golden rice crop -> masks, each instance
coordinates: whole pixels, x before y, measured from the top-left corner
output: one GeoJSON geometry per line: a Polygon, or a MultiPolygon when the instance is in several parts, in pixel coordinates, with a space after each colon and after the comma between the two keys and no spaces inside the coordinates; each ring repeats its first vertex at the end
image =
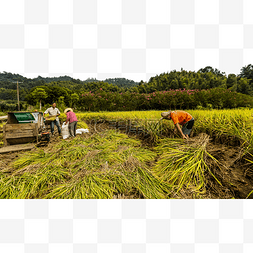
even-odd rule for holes
{"type": "Polygon", "coordinates": [[[73,139],[63,140],[44,149],[39,149],[21,154],[12,164],[9,168],[5,168],[0,171],[0,198],[119,198],[123,196],[127,198],[166,198],[173,197],[179,192],[186,189],[199,195],[205,192],[207,181],[207,176],[213,177],[218,186],[220,183],[211,170],[210,163],[220,166],[219,162],[206,150],[210,138],[217,138],[237,139],[241,142],[240,146],[249,159],[253,149],[253,120],[252,116],[253,110],[245,109],[234,109],[232,110],[213,110],[209,111],[193,110],[187,111],[195,118],[194,135],[200,135],[199,139],[185,141],[179,138],[164,138],[164,136],[173,136],[173,122],[165,120],[159,121],[161,111],[110,112],[88,113],[77,113],[78,123],[78,128],[89,128],[85,125],[97,120],[110,121],[125,121],[136,124],[145,130],[156,144],[155,148],[144,147],[142,141],[134,137],[130,137],[118,131],[110,130],[102,131],[95,134],[78,136],[73,139]]]}
{"type": "Polygon", "coordinates": [[[207,152],[206,147],[209,141],[209,135],[204,134],[197,139],[199,140],[192,143],[187,144],[184,140],[180,139],[165,139],[161,140],[160,144],[156,148],[156,149],[160,155],[160,158],[155,166],[154,170],[156,174],[162,181],[166,181],[172,188],[172,192],[176,192],[180,191],[183,187],[188,188],[192,190],[197,193],[205,192],[205,178],[206,173],[210,173],[216,179],[218,183],[220,183],[215,177],[212,173],[207,163],[207,158],[210,158],[216,162],[216,159],[214,158],[207,152]]]}
{"type": "MultiPolygon", "coordinates": [[[[225,110],[186,110],[195,118],[194,128],[193,128],[195,135],[201,133],[208,133],[211,137],[215,136],[219,138],[220,136],[227,137],[238,138],[246,145],[253,145],[253,109],[227,109],[225,110]]],[[[78,119],[88,122],[98,120],[98,119],[103,120],[110,121],[114,120],[119,121],[129,120],[139,122],[140,127],[144,127],[146,131],[152,135],[155,141],[160,134],[171,133],[174,127],[173,122],[165,120],[159,121],[161,115],[161,111],[128,111],[126,112],[97,112],[77,113],[78,119]]]]}
{"type": "Polygon", "coordinates": [[[140,141],[115,131],[111,130],[100,134],[96,134],[86,138],[81,137],[81,136],[69,141],[63,140],[57,145],[51,147],[47,150],[38,150],[21,155],[17,160],[13,162],[13,168],[0,172],[0,198],[113,198],[121,195],[145,198],[166,198],[168,193],[168,187],[155,176],[147,165],[156,158],[156,153],[148,149],[143,148],[140,141]]]}

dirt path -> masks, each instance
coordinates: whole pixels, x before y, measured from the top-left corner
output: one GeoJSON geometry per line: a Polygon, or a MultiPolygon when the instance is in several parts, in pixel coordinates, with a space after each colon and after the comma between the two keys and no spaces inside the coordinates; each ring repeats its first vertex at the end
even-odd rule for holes
{"type": "MultiPolygon", "coordinates": [[[[207,151],[219,162],[212,165],[212,170],[215,175],[222,185],[217,187],[213,187],[213,191],[215,195],[216,193],[218,198],[246,198],[253,189],[253,167],[250,163],[246,162],[247,156],[243,156],[243,150],[238,146],[227,146],[223,144],[219,144],[209,143],[207,147],[207,151]]],[[[210,177],[210,185],[213,180],[210,177]]],[[[253,198],[253,195],[249,197],[249,198],[253,198]]]]}

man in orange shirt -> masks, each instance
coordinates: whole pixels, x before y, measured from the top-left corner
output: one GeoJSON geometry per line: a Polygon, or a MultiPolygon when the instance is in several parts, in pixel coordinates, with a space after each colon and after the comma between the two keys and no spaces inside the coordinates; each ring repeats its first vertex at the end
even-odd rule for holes
{"type": "Polygon", "coordinates": [[[185,139],[189,138],[190,133],[194,124],[194,118],[188,113],[184,111],[171,111],[167,112],[162,112],[161,114],[162,118],[160,120],[164,119],[171,120],[172,120],[175,126],[174,133],[178,130],[181,135],[183,139],[185,139]],[[182,125],[182,130],[181,128],[179,125],[182,125]]]}

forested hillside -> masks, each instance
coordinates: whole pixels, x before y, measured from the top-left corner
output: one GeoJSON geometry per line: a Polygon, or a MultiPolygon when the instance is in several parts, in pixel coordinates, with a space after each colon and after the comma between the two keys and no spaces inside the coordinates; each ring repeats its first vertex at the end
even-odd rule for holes
{"type": "MultiPolygon", "coordinates": [[[[250,64],[242,68],[239,75],[231,74],[226,75],[225,73],[211,67],[205,67],[196,72],[183,70],[179,71],[174,70],[170,72],[160,74],[150,78],[148,82],[139,81],[139,83],[123,78],[110,78],[103,81],[91,78],[83,81],[78,79],[74,79],[68,76],[54,77],[46,78],[39,76],[33,79],[26,78],[18,74],[7,73],[7,72],[0,73],[0,99],[2,108],[8,108],[2,103],[9,103],[16,104],[17,98],[17,80],[19,83],[19,88],[20,100],[34,106],[40,101],[44,105],[51,104],[53,100],[69,106],[75,105],[78,108],[85,108],[89,110],[113,110],[114,107],[120,109],[117,105],[122,104],[121,110],[128,108],[130,110],[138,107],[139,109],[164,108],[165,101],[160,99],[154,104],[152,99],[144,106],[152,92],[158,97],[158,92],[165,91],[176,91],[172,94],[177,94],[176,98],[180,98],[177,91],[187,91],[187,96],[194,94],[194,100],[198,98],[198,94],[203,94],[197,92],[215,89],[219,89],[235,93],[239,93],[253,97],[253,65],[250,64]],[[127,106],[127,104],[132,98],[141,99],[145,98],[143,103],[138,105],[134,102],[127,106]],[[125,102],[121,98],[125,97],[125,102]],[[147,94],[147,96],[141,95],[142,94],[147,94]],[[108,99],[111,101],[109,105],[108,99]],[[119,103],[115,103],[116,99],[119,103]],[[133,95],[140,94],[141,96],[133,95]]],[[[180,103],[182,108],[193,108],[196,106],[210,106],[222,108],[233,108],[239,106],[244,106],[242,102],[242,97],[240,97],[240,103],[229,102],[223,99],[219,100],[220,105],[215,104],[216,99],[211,98],[207,101],[199,99],[196,103],[188,102],[184,104],[180,103]]],[[[248,101],[246,106],[251,106],[251,101],[248,101]]],[[[233,98],[238,100],[239,97],[235,95],[233,98]]],[[[211,92],[211,94],[219,94],[216,92],[211,92]]],[[[177,100],[173,100],[178,105],[177,100]]]]}
{"type": "Polygon", "coordinates": [[[20,95],[20,100],[24,101],[27,94],[36,87],[41,86],[55,86],[64,87],[71,90],[76,91],[83,91],[90,90],[94,91],[98,89],[102,86],[106,89],[105,86],[107,86],[109,90],[116,92],[122,90],[117,88],[123,88],[125,89],[133,87],[138,85],[138,83],[124,78],[115,78],[107,79],[103,82],[93,78],[89,78],[83,81],[66,76],[54,77],[43,77],[39,76],[36,78],[30,79],[22,76],[18,74],[14,74],[6,72],[2,72],[4,73],[0,73],[0,100],[17,100],[17,91],[16,93],[17,85],[17,81],[19,85],[20,95]]]}
{"type": "Polygon", "coordinates": [[[223,88],[249,95],[253,95],[253,85],[252,81],[253,73],[253,65],[249,65],[249,66],[242,68],[240,75],[230,74],[226,77],[225,73],[221,73],[219,70],[208,67],[201,69],[197,72],[187,71],[183,70],[179,71],[172,71],[169,73],[163,73],[154,77],[151,77],[148,83],[141,83],[138,88],[138,92],[143,93],[148,93],[158,91],[173,89],[195,89],[199,90],[217,88],[223,88]],[[245,71],[247,68],[247,72],[245,71]]]}

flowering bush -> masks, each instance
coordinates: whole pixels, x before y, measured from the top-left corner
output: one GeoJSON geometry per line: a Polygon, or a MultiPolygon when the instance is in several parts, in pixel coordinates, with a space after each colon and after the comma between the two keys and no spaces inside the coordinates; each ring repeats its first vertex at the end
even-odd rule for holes
{"type": "Polygon", "coordinates": [[[198,107],[212,108],[221,109],[226,108],[249,107],[253,107],[253,99],[251,96],[235,92],[225,89],[217,88],[206,90],[191,90],[181,89],[153,92],[149,94],[144,93],[126,92],[121,93],[113,92],[106,92],[101,89],[95,92],[87,92],[80,94],[79,105],[80,109],[88,111],[121,111],[144,110],[186,109],[194,109],[198,107]]]}

